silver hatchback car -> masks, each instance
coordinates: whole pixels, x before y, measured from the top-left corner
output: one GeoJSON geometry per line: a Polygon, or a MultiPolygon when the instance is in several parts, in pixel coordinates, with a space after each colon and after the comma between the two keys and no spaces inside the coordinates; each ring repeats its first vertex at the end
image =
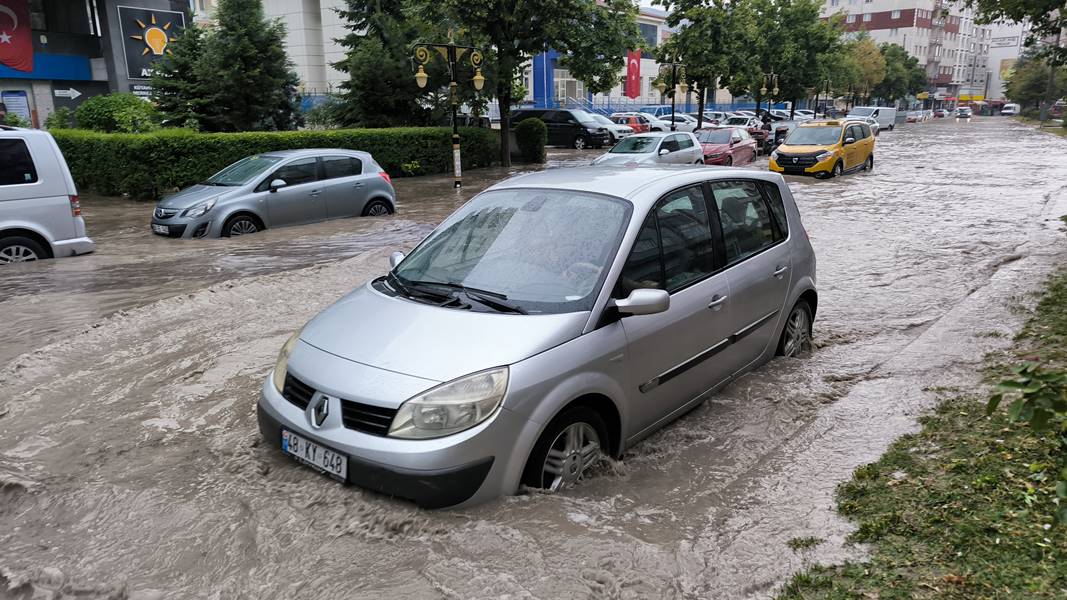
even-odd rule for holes
{"type": "Polygon", "coordinates": [[[395,212],[395,192],[388,174],[377,164],[369,153],[342,149],[305,149],[272,152],[247,157],[229,166],[202,182],[185,189],[158,202],[154,210],[151,222],[152,233],[179,238],[225,237],[255,233],[267,228],[301,224],[354,216],[382,216],[395,212]]]}
{"type": "Polygon", "coordinates": [[[573,485],[602,454],[618,457],[629,447],[700,403],[729,382],[778,354],[795,355],[808,346],[816,308],[815,257],[789,189],[778,174],[715,168],[662,167],[557,169],[515,177],[489,188],[447,218],[407,257],[394,253],[391,272],[358,288],[312,319],[286,342],[262,389],[257,411],[260,431],[269,445],[340,480],[433,507],[475,503],[518,491],[521,485],[555,491],[573,485]]]}

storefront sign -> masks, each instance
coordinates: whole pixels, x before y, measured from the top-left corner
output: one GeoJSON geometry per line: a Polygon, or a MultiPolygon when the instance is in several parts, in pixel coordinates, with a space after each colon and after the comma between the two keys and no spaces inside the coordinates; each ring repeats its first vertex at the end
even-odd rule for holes
{"type": "Polygon", "coordinates": [[[184,13],[166,10],[119,6],[118,10],[128,79],[150,79],[153,65],[169,51],[168,46],[185,26],[185,18],[184,13]]]}
{"type": "Polygon", "coordinates": [[[19,116],[28,121],[32,120],[27,91],[18,90],[10,90],[0,93],[0,100],[6,107],[8,112],[19,116]]]}
{"type": "Polygon", "coordinates": [[[989,47],[992,48],[998,48],[1015,47],[1019,45],[1020,41],[1020,36],[1013,36],[1009,37],[999,37],[991,39],[989,47]]]}

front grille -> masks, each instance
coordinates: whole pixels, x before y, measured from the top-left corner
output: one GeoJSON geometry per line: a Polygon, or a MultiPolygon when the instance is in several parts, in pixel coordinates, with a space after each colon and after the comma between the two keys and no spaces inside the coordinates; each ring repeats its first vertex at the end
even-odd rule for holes
{"type": "Polygon", "coordinates": [[[315,391],[314,389],[298,379],[287,373],[283,387],[282,396],[292,404],[303,410],[306,409],[315,391]]]}
{"type": "MultiPolygon", "coordinates": [[[[348,400],[341,399],[342,419],[343,424],[346,428],[378,436],[386,436],[397,410],[370,405],[348,400]]],[[[287,372],[281,395],[288,401],[302,410],[306,410],[316,390],[312,387],[287,372]]]]}
{"type": "Polygon", "coordinates": [[[342,409],[342,420],[345,427],[351,429],[374,435],[386,436],[397,410],[369,405],[342,399],[341,403],[342,409]]]}
{"type": "Polygon", "coordinates": [[[803,168],[813,166],[817,163],[816,154],[783,154],[780,150],[776,161],[780,167],[798,167],[803,168]]]}
{"type": "Polygon", "coordinates": [[[162,220],[168,219],[178,214],[181,211],[178,209],[171,209],[161,208],[157,207],[154,212],[155,217],[162,220]]]}

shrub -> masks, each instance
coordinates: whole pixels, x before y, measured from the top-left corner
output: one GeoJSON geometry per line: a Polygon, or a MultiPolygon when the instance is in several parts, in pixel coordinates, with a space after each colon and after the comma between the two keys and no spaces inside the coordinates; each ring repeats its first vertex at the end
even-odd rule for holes
{"type": "Polygon", "coordinates": [[[516,125],[514,131],[516,142],[522,161],[529,163],[541,163],[545,161],[545,149],[547,142],[547,128],[543,121],[537,118],[527,118],[516,125]]]}
{"type": "Polygon", "coordinates": [[[27,120],[17,114],[11,112],[6,113],[2,124],[14,127],[27,128],[32,127],[32,124],[27,120]]]}
{"type": "MultiPolygon", "coordinates": [[[[106,195],[125,193],[140,198],[155,198],[163,193],[201,181],[226,166],[246,156],[270,151],[304,148],[346,148],[370,152],[381,166],[392,175],[406,176],[412,169],[403,169],[404,164],[418,163],[417,173],[450,173],[452,165],[450,128],[393,128],[389,129],[357,129],[322,131],[200,133],[179,129],[166,129],[146,134],[108,134],[77,130],[57,130],[52,133],[63,152],[79,189],[106,195]]],[[[498,154],[498,131],[464,127],[461,131],[463,168],[489,167],[498,154]]]]}
{"type": "Polygon", "coordinates": [[[95,131],[108,132],[139,133],[152,131],[159,128],[160,117],[154,106],[132,94],[126,93],[113,93],[89,98],[76,109],[75,115],[78,127],[95,131]]]}
{"type": "Polygon", "coordinates": [[[1029,107],[1024,109],[1020,113],[1020,115],[1025,118],[1035,120],[1039,119],[1040,113],[1039,108],[1029,107]]]}
{"type": "Polygon", "coordinates": [[[50,130],[55,129],[67,129],[75,126],[74,117],[74,113],[69,107],[60,107],[51,113],[46,119],[44,124],[45,128],[50,130]]]}

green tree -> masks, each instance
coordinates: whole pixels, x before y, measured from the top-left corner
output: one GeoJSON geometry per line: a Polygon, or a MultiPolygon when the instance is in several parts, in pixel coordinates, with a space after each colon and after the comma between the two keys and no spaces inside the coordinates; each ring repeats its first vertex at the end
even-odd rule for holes
{"type": "Polygon", "coordinates": [[[905,96],[918,93],[928,85],[928,79],[926,71],[919,63],[918,59],[908,54],[902,46],[895,44],[882,44],[879,50],[885,61],[885,78],[871,89],[871,95],[894,103],[905,96]]]}
{"type": "Polygon", "coordinates": [[[836,81],[838,88],[843,92],[847,92],[852,100],[861,95],[869,96],[872,89],[884,81],[886,74],[886,60],[879,48],[866,32],[862,32],[859,36],[845,43],[843,47],[843,67],[840,78],[836,81]]]}
{"type": "Polygon", "coordinates": [[[152,104],[130,93],[113,93],[89,98],[79,105],[75,112],[75,119],[79,128],[103,132],[142,133],[159,128],[160,116],[152,104]]]}
{"type": "Polygon", "coordinates": [[[621,70],[627,40],[608,39],[630,27],[636,36],[634,0],[604,0],[600,2],[581,0],[412,0],[429,22],[456,23],[477,39],[484,40],[487,46],[486,61],[496,71],[495,94],[500,106],[501,126],[500,158],[503,165],[510,165],[510,149],[509,130],[513,83],[520,75],[521,66],[534,55],[551,48],[564,53],[581,54],[570,59],[578,78],[591,80],[601,74],[588,67],[593,60],[599,60],[621,70]],[[580,38],[589,32],[583,24],[592,22],[607,23],[616,20],[625,24],[598,33],[599,47],[594,47],[580,38]]]}
{"type": "Polygon", "coordinates": [[[194,25],[183,29],[174,41],[168,44],[168,52],[163,60],[159,61],[151,73],[151,98],[164,118],[167,125],[199,129],[204,95],[206,91],[205,82],[199,75],[198,63],[203,55],[205,35],[204,30],[194,25]]]}
{"type": "Polygon", "coordinates": [[[557,49],[560,53],[560,65],[568,69],[574,78],[583,82],[586,91],[590,93],[606,93],[616,86],[624,76],[623,61],[617,60],[629,50],[639,48],[643,42],[636,25],[638,6],[628,0],[609,0],[610,10],[590,10],[589,19],[572,24],[572,29],[557,49]]]}
{"type": "MultiPolygon", "coordinates": [[[[1005,95],[1013,101],[1025,108],[1039,109],[1046,92],[1050,73],[1050,68],[1046,60],[1036,57],[1034,53],[1027,53],[1016,64],[1006,84],[1005,95]]],[[[1057,98],[1067,94],[1067,68],[1059,67],[1057,71],[1052,90],[1052,97],[1057,98]]]]}
{"type": "Polygon", "coordinates": [[[285,52],[284,43],[286,33],[284,23],[265,18],[261,0],[220,0],[216,8],[216,29],[204,40],[203,56],[196,66],[196,78],[205,83],[200,121],[205,129],[216,131],[282,130],[297,126],[297,85],[299,80],[285,52]]]}
{"type": "Polygon", "coordinates": [[[1034,58],[1043,58],[1055,66],[1067,66],[1067,47],[1063,47],[1059,44],[1042,44],[1043,39],[1054,38],[1059,42],[1061,32],[1067,25],[1067,2],[1063,0],[964,0],[965,5],[976,9],[979,22],[986,24],[1004,21],[1019,23],[1025,22],[1029,24],[1029,31],[1026,45],[1034,51],[1034,58]]]}

